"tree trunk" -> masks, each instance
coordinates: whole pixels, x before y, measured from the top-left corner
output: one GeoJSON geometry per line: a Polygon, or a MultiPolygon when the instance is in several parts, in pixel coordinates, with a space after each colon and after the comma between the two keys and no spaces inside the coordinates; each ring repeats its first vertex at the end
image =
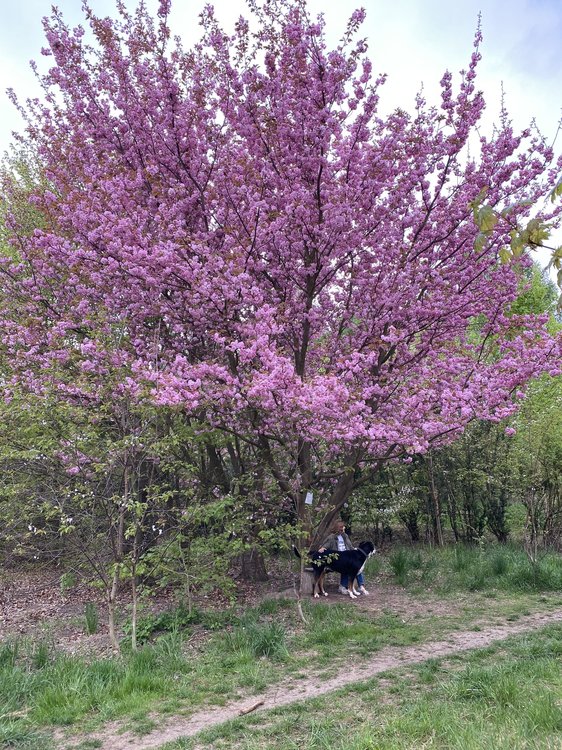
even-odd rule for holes
{"type": "Polygon", "coordinates": [[[313,592],[314,576],[312,568],[305,566],[301,568],[300,579],[300,592],[301,596],[311,596],[313,592]]]}
{"type": "Polygon", "coordinates": [[[430,483],[431,508],[434,536],[434,540],[438,547],[443,547],[443,536],[441,518],[441,511],[439,497],[435,483],[433,460],[431,452],[429,452],[428,457],[427,464],[430,483]]]}
{"type": "Polygon", "coordinates": [[[457,513],[456,498],[449,487],[449,491],[448,495],[449,501],[447,506],[448,510],[449,521],[455,538],[455,542],[459,542],[460,538],[457,522],[457,513]]]}
{"type": "Polygon", "coordinates": [[[327,535],[330,528],[339,515],[345,503],[348,499],[354,487],[354,474],[353,470],[349,470],[340,477],[330,498],[328,505],[329,509],[324,516],[315,533],[312,539],[311,549],[318,548],[327,535]]]}
{"type": "Polygon", "coordinates": [[[109,636],[112,646],[116,651],[120,651],[119,642],[116,633],[115,613],[119,579],[119,568],[116,564],[113,576],[111,586],[107,592],[108,608],[108,620],[109,636]]]}
{"type": "Polygon", "coordinates": [[[265,562],[262,554],[255,546],[241,553],[241,572],[240,576],[242,580],[250,582],[262,582],[270,579],[265,566],[265,562]]]}
{"type": "Polygon", "coordinates": [[[132,598],[131,632],[131,647],[133,651],[137,651],[137,630],[138,608],[138,590],[137,583],[136,564],[133,563],[131,574],[132,598]]]}
{"type": "Polygon", "coordinates": [[[114,567],[111,586],[107,593],[108,595],[108,619],[109,635],[111,643],[114,649],[118,651],[120,649],[116,633],[115,613],[117,597],[119,586],[119,579],[124,551],[125,518],[126,506],[126,502],[128,498],[128,468],[125,462],[124,479],[124,500],[119,509],[119,516],[113,544],[114,567]]]}

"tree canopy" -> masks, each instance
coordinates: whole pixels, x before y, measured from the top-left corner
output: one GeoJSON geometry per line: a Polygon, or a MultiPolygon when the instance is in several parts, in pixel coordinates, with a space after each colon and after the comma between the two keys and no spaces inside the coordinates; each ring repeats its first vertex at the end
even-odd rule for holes
{"type": "MultiPolygon", "coordinates": [[[[88,44],[83,28],[69,29],[57,10],[44,23],[52,67],[42,78],[44,99],[19,105],[28,125],[24,139],[32,144],[43,167],[45,182],[29,196],[44,222],[30,233],[14,213],[8,223],[17,258],[6,257],[1,264],[6,290],[0,324],[15,380],[38,390],[52,387],[73,400],[107,398],[107,377],[113,398],[147,399],[188,413],[194,420],[247,442],[307,524],[306,494],[312,492],[321,534],[359,480],[383,461],[421,453],[458,435],[474,417],[497,420],[513,413],[520,389],[534,375],[559,372],[560,338],[547,333],[547,315],[520,314],[510,309],[520,290],[520,270],[531,263],[524,253],[503,253],[556,173],[552,150],[533,132],[514,133],[506,112],[490,138],[477,132],[485,101],[476,87],[480,34],[457,89],[449,72],[442,77],[440,105],[428,105],[420,93],[413,114],[400,109],[383,118],[377,111],[385,76],[374,76],[365,41],[357,38],[364,11],[355,11],[337,48],[327,48],[323,18],[311,19],[302,0],[250,3],[252,23],[240,18],[232,34],[225,33],[208,5],[202,13],[202,41],[187,51],[169,34],[169,0],[162,0],[155,20],[141,5],[133,15],[118,4],[118,19],[99,18],[85,6],[94,41],[88,44]]],[[[556,207],[536,220],[556,219],[556,207]]]]}

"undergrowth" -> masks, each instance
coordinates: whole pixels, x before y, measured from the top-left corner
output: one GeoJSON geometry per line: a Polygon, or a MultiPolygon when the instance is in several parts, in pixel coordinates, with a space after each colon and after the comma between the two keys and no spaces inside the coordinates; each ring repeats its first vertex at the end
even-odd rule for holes
{"type": "Polygon", "coordinates": [[[562,559],[558,554],[545,552],[533,563],[523,549],[508,545],[484,545],[471,546],[459,545],[442,548],[417,548],[401,547],[392,551],[387,560],[388,572],[399,585],[413,587],[420,585],[433,587],[437,592],[472,591],[483,591],[494,589],[508,593],[531,592],[553,592],[562,590],[562,559]]]}

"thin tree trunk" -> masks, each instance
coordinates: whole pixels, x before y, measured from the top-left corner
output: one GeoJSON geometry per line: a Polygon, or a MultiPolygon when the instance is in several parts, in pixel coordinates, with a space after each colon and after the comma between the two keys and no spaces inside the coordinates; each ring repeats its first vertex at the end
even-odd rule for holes
{"type": "Polygon", "coordinates": [[[430,483],[430,494],[432,502],[432,516],[436,546],[442,547],[444,543],[441,519],[441,511],[439,497],[435,483],[433,460],[431,450],[428,454],[427,466],[430,483]]]}
{"type": "Polygon", "coordinates": [[[112,646],[116,651],[120,650],[119,642],[116,633],[116,623],[115,618],[116,606],[116,602],[118,590],[119,578],[119,567],[117,564],[113,574],[111,587],[108,591],[108,620],[109,636],[112,646]]]}
{"type": "Polygon", "coordinates": [[[354,486],[354,475],[352,469],[343,473],[339,479],[328,503],[329,510],[324,516],[316,531],[312,540],[312,548],[319,546],[327,535],[330,528],[338,516],[345,503],[348,499],[354,486]]]}
{"type": "Polygon", "coordinates": [[[124,481],[124,495],[125,501],[121,503],[119,510],[119,518],[117,526],[117,536],[114,547],[114,569],[111,587],[108,593],[108,623],[110,640],[114,649],[119,650],[119,644],[116,633],[116,604],[119,585],[119,581],[120,571],[123,559],[126,504],[128,489],[128,475],[127,466],[125,466],[124,481]]]}
{"type": "MultiPolygon", "coordinates": [[[[137,585],[136,562],[133,561],[131,572],[132,600],[132,611],[131,634],[131,647],[133,651],[137,651],[137,629],[138,607],[138,590],[137,585]]],[[[132,553],[136,555],[136,550],[132,553]]]]}

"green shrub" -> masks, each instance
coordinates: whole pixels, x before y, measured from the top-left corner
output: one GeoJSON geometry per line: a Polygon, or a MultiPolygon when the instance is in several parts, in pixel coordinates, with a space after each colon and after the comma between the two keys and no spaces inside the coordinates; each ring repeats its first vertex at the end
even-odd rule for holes
{"type": "MultiPolygon", "coordinates": [[[[189,632],[193,625],[199,625],[209,631],[223,630],[226,626],[238,623],[238,618],[232,610],[213,610],[205,611],[194,608],[190,610],[182,604],[178,606],[157,614],[148,614],[138,618],[137,625],[137,640],[139,644],[145,643],[154,637],[172,633],[189,632]]],[[[130,620],[123,625],[124,636],[130,636],[132,625],[130,620]]]]}
{"type": "Polygon", "coordinates": [[[63,597],[73,588],[76,586],[76,574],[72,571],[67,571],[61,575],[59,580],[60,592],[63,597]]]}

